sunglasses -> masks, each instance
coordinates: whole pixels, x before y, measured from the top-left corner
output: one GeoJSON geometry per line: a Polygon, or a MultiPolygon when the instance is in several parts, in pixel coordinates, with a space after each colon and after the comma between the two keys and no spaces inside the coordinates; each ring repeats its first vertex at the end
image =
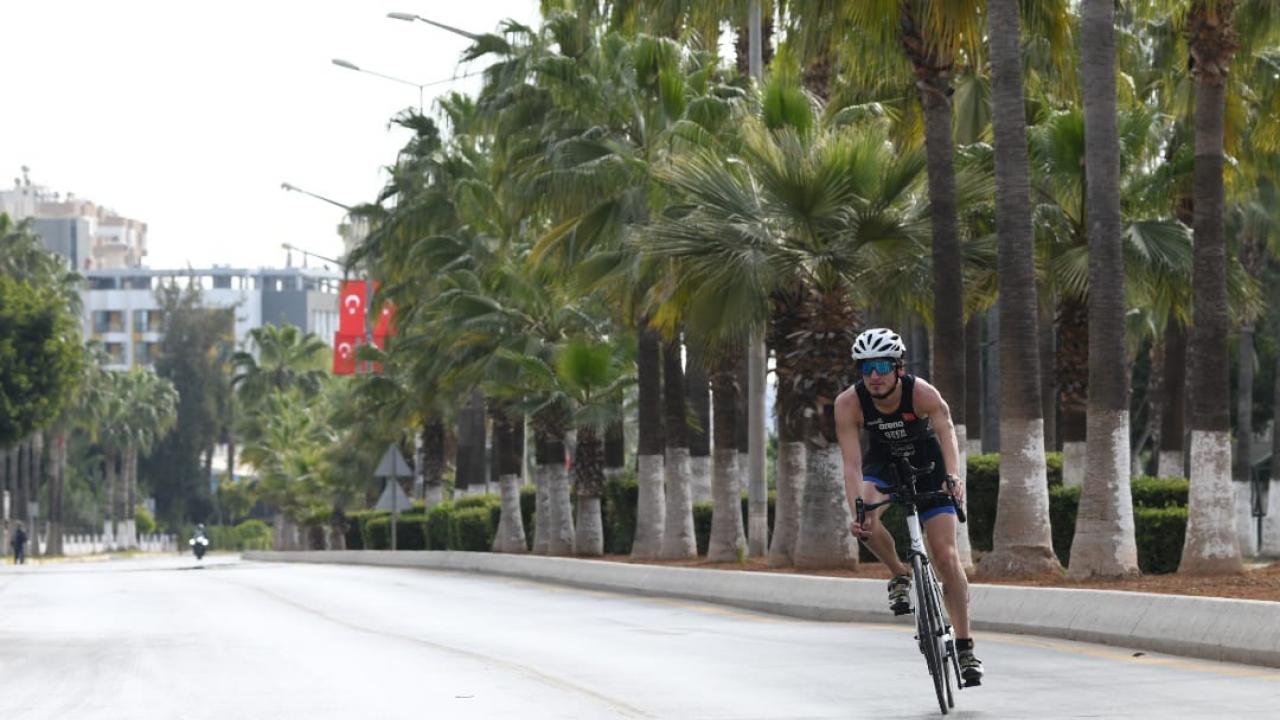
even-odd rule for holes
{"type": "Polygon", "coordinates": [[[863,376],[870,376],[873,372],[882,376],[888,375],[894,371],[896,367],[896,363],[888,359],[875,359],[873,360],[866,360],[860,363],[860,371],[863,376]]]}

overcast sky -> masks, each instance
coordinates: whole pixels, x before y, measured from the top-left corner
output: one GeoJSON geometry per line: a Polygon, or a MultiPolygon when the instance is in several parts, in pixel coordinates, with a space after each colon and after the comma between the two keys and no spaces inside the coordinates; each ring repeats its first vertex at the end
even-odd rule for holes
{"type": "MultiPolygon", "coordinates": [[[[167,0],[0,0],[5,68],[0,91],[0,187],[10,188],[22,165],[30,166],[32,182],[94,201],[148,224],[149,266],[159,268],[229,264],[239,266],[284,265],[283,241],[332,257],[342,252],[336,229],[342,210],[280,187],[285,181],[346,204],[372,201],[387,177],[383,170],[409,136],[405,130],[387,128],[390,117],[419,101],[417,88],[334,66],[330,60],[339,57],[366,69],[422,84],[480,69],[457,64],[468,40],[428,25],[387,19],[387,11],[414,13],[473,32],[491,32],[504,17],[536,23],[538,0],[225,0],[211,4],[167,0]]],[[[452,88],[477,90],[478,77],[426,88],[426,102],[452,88]]]]}

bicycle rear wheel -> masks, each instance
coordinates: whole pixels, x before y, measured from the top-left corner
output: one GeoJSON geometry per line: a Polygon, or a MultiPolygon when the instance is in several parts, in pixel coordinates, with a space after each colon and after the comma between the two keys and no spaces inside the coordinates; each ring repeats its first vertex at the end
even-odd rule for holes
{"type": "Polygon", "coordinates": [[[913,559],[912,564],[917,594],[917,628],[921,650],[924,655],[933,683],[941,714],[947,714],[950,706],[949,699],[951,692],[942,646],[943,625],[940,606],[937,600],[937,586],[932,574],[918,557],[913,559]]]}

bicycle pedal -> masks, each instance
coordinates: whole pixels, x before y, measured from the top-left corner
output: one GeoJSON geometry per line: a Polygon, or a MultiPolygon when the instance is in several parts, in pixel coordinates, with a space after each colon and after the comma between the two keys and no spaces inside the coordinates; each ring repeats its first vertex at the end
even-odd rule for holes
{"type": "Polygon", "coordinates": [[[968,688],[981,686],[982,684],[981,679],[975,679],[971,680],[965,680],[963,683],[963,687],[968,688]]]}

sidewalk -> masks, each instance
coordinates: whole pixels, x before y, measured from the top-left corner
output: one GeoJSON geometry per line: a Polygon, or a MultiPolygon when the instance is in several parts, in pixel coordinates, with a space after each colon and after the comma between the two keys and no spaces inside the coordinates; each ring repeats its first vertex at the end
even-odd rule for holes
{"type": "MultiPolygon", "coordinates": [[[[971,583],[972,622],[975,629],[1062,638],[1212,660],[1280,667],[1280,602],[1257,601],[1113,591],[1029,587],[971,583]]],[[[359,564],[489,573],[605,591],[700,600],[813,620],[910,623],[909,617],[895,619],[887,613],[883,580],[878,580],[670,567],[567,558],[446,551],[349,551],[261,552],[243,553],[248,561],[359,564]]]]}

